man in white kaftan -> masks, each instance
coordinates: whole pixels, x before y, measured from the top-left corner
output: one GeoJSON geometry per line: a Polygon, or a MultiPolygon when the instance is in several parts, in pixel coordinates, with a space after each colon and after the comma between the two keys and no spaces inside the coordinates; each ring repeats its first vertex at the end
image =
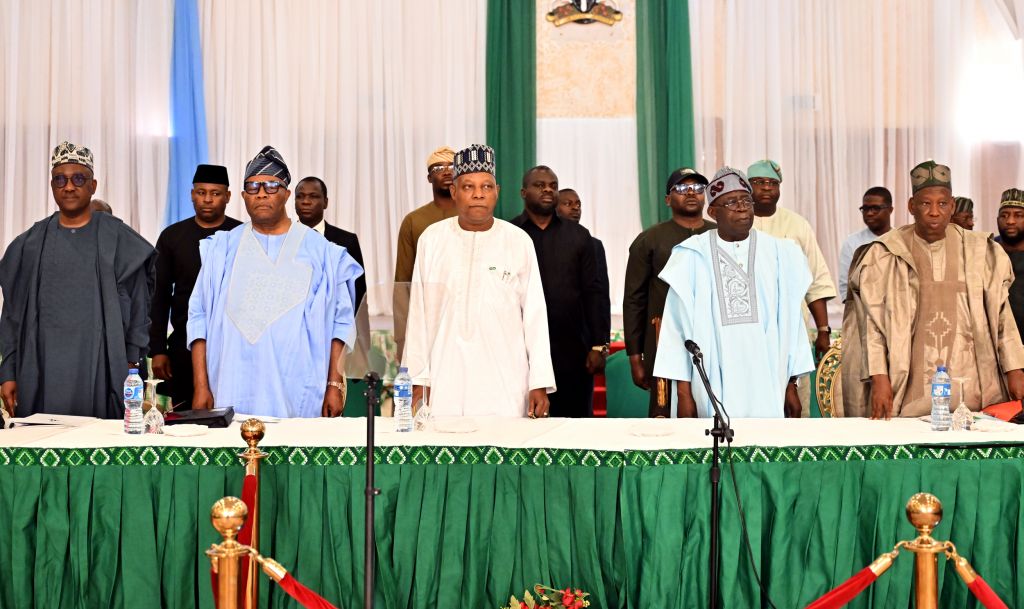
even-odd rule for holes
{"type": "Polygon", "coordinates": [[[420,236],[412,279],[404,361],[420,396],[425,386],[433,416],[464,416],[547,417],[549,404],[546,394],[555,391],[555,378],[551,361],[545,301],[533,242],[523,230],[492,216],[499,189],[493,179],[494,153],[489,147],[474,145],[456,154],[452,189],[458,215],[431,225],[420,236]]]}
{"type": "Polygon", "coordinates": [[[795,382],[814,368],[802,319],[803,299],[812,280],[807,259],[795,243],[751,229],[753,220],[751,190],[742,172],[727,167],[718,171],[707,191],[711,199],[709,210],[719,227],[676,245],[669,260],[659,277],[670,285],[662,320],[662,324],[654,376],[676,380],[679,400],[678,416],[712,417],[713,408],[684,344],[690,339],[700,347],[712,389],[731,417],[770,418],[801,415],[795,382]]]}

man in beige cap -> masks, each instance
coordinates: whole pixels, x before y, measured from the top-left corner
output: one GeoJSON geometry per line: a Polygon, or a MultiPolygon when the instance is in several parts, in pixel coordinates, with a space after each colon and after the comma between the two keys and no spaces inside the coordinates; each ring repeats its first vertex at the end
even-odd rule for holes
{"type": "Polygon", "coordinates": [[[456,215],[455,206],[450,189],[453,183],[453,169],[454,151],[446,145],[433,151],[427,158],[427,181],[431,184],[433,197],[431,201],[419,207],[405,216],[399,231],[394,281],[393,304],[394,332],[397,348],[397,354],[400,359],[404,348],[409,298],[409,283],[412,279],[419,237],[428,226],[456,215]]]}
{"type": "Polygon", "coordinates": [[[962,400],[972,410],[1024,396],[1024,350],[1010,306],[1008,288],[1014,278],[1010,261],[996,242],[986,233],[965,230],[950,222],[955,208],[949,167],[926,160],[911,171],[912,197],[907,205],[915,223],[890,231],[856,251],[849,275],[849,291],[843,325],[842,406],[846,416],[869,416],[873,418],[916,417],[928,414],[931,408],[930,381],[938,366],[946,366],[952,378],[963,377],[963,396],[954,395],[954,404],[962,400]]]}

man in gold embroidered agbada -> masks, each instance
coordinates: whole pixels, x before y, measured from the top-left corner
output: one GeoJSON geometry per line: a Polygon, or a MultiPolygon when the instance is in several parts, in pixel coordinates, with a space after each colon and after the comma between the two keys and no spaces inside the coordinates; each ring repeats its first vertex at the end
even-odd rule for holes
{"type": "Polygon", "coordinates": [[[1024,349],[1008,302],[1008,287],[1014,279],[1009,259],[989,234],[964,230],[950,221],[955,207],[949,168],[928,160],[911,171],[913,195],[908,204],[915,223],[893,230],[856,251],[849,279],[849,296],[844,313],[843,395],[842,412],[847,416],[869,416],[873,418],[912,417],[928,414],[931,406],[928,385],[937,365],[946,365],[953,378],[965,378],[963,400],[973,411],[1005,400],[1024,398],[1024,349]]]}

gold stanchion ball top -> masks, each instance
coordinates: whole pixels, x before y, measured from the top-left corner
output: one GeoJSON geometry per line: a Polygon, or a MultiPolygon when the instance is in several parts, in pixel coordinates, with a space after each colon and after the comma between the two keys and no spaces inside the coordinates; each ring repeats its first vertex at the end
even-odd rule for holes
{"type": "Polygon", "coordinates": [[[244,421],[241,425],[241,436],[246,443],[251,447],[255,447],[264,437],[265,433],[265,424],[258,419],[251,418],[244,421]]]}
{"type": "Polygon", "coordinates": [[[211,522],[214,528],[225,538],[234,538],[243,526],[249,510],[243,501],[235,497],[228,496],[216,501],[211,509],[211,522]]]}
{"type": "Polygon", "coordinates": [[[929,534],[940,522],[943,514],[942,505],[938,498],[931,494],[922,492],[914,495],[910,498],[906,506],[907,517],[911,524],[923,534],[929,534]]]}

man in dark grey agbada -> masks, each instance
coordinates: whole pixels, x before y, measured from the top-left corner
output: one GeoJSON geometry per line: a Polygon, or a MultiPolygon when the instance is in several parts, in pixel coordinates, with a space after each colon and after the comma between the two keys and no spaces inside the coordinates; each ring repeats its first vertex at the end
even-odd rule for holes
{"type": "Polygon", "coordinates": [[[150,299],[153,285],[154,248],[126,224],[108,213],[94,213],[90,201],[97,188],[92,151],[65,141],[54,149],[51,161],[51,190],[59,211],[32,226],[13,241],[0,262],[0,286],[5,297],[0,322],[0,395],[8,412],[22,416],[38,412],[117,418],[123,417],[122,386],[129,367],[137,367],[147,355],[150,299]]]}

